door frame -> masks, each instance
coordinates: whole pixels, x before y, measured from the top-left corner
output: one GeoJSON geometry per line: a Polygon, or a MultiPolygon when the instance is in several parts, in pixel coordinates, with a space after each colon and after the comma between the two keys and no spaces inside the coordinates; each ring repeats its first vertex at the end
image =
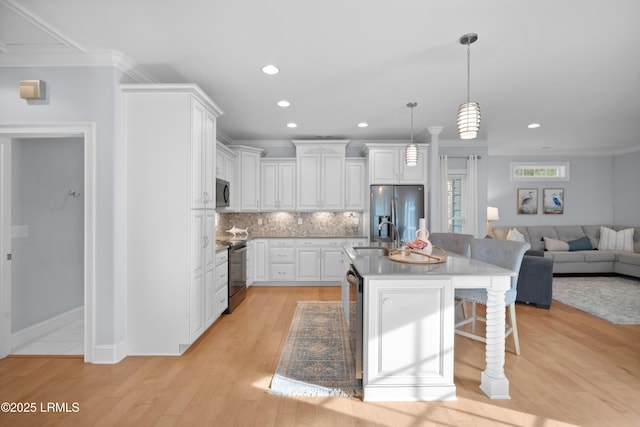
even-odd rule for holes
{"type": "MultiPolygon", "coordinates": [[[[35,138],[80,137],[84,138],[84,361],[90,363],[94,361],[95,311],[95,239],[96,229],[95,214],[96,136],[95,123],[65,123],[61,124],[0,125],[0,172],[7,168],[10,174],[10,153],[6,149],[12,138],[35,138]]],[[[0,176],[0,340],[0,359],[10,354],[11,322],[11,304],[10,265],[6,255],[10,253],[11,245],[10,202],[2,198],[11,184],[10,175],[8,180],[3,171],[0,176]]]]}

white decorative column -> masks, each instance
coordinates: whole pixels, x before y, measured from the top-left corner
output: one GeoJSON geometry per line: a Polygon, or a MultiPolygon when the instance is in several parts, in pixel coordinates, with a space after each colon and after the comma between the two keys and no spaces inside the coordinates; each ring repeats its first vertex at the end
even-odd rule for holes
{"type": "Polygon", "coordinates": [[[501,277],[492,279],[492,286],[487,289],[486,324],[486,367],[481,376],[481,382],[480,387],[486,395],[492,399],[510,399],[509,392],[509,382],[504,373],[505,351],[505,318],[506,308],[504,303],[505,293],[510,285],[510,277],[501,277]]]}
{"type": "Polygon", "coordinates": [[[439,136],[443,129],[443,126],[429,126],[428,130],[431,136],[429,162],[428,168],[429,200],[428,229],[439,231],[447,231],[445,230],[436,230],[436,228],[440,222],[440,191],[441,187],[440,183],[439,158],[439,136]]]}

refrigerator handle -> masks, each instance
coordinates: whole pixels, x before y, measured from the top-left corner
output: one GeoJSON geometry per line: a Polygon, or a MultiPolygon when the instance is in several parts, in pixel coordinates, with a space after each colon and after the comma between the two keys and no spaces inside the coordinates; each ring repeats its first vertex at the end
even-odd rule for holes
{"type": "MultiPolygon", "coordinates": [[[[397,226],[396,217],[396,197],[394,193],[391,198],[391,222],[395,225],[397,226]]],[[[391,236],[393,240],[393,233],[391,233],[391,236]]]]}

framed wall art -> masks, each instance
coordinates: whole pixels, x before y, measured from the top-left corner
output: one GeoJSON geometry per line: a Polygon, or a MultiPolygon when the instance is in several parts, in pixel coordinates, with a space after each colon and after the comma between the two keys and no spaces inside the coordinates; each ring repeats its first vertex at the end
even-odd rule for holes
{"type": "Polygon", "coordinates": [[[564,214],[564,189],[560,188],[544,188],[543,191],[543,210],[544,214],[564,214]]]}
{"type": "Polygon", "coordinates": [[[517,214],[537,214],[538,206],[538,190],[534,188],[518,188],[517,191],[517,214]]]}

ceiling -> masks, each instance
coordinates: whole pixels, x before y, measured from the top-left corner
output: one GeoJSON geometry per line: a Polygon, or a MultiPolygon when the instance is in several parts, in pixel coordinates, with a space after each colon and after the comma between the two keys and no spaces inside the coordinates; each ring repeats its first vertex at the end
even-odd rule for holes
{"type": "Polygon", "coordinates": [[[418,141],[428,141],[430,126],[442,126],[441,144],[460,144],[455,122],[457,107],[467,99],[467,48],[458,41],[463,34],[478,33],[478,41],[471,45],[471,100],[481,103],[482,123],[478,143],[487,144],[490,154],[562,155],[569,154],[617,154],[640,150],[640,37],[637,30],[640,2],[636,0],[400,0],[396,2],[376,0],[186,0],[180,1],[132,0],[0,0],[0,66],[19,65],[28,58],[53,52],[62,57],[68,53],[87,55],[104,51],[118,51],[142,69],[140,73],[159,83],[196,83],[226,112],[219,120],[219,128],[228,140],[284,140],[326,137],[360,140],[409,140],[411,112],[406,103],[418,102],[414,112],[414,133],[418,141]],[[272,76],[261,73],[262,66],[275,63],[281,73],[272,76]],[[275,103],[286,98],[292,105],[283,109],[275,103]],[[526,128],[532,121],[542,124],[537,130],[526,128]],[[298,123],[297,129],[286,128],[288,122],[298,123]],[[370,124],[365,128],[356,127],[361,121],[370,124]]]}

